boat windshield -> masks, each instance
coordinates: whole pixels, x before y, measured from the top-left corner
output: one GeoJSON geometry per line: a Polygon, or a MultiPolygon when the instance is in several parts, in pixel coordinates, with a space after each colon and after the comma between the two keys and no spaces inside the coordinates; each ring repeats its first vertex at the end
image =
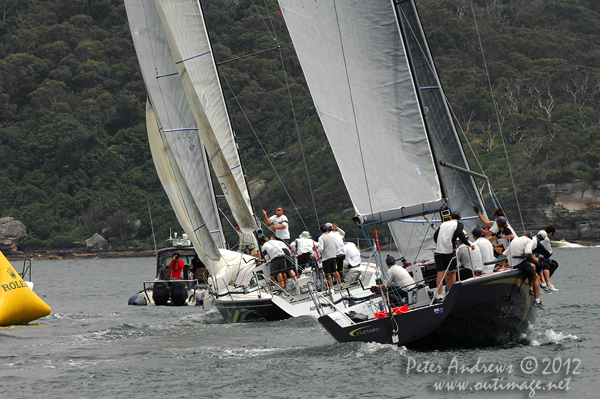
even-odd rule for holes
{"type": "Polygon", "coordinates": [[[177,253],[180,255],[180,259],[184,262],[184,267],[192,268],[192,259],[196,256],[196,252],[192,249],[178,249],[174,248],[173,250],[170,250],[159,253],[158,257],[157,268],[157,272],[161,272],[159,271],[167,268],[172,259],[174,254],[177,253]]]}

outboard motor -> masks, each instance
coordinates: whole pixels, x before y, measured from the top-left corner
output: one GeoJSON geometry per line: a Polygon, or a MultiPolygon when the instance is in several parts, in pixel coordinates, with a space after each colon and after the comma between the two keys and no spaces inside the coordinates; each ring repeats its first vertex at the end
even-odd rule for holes
{"type": "Polygon", "coordinates": [[[155,305],[160,306],[166,306],[170,295],[168,283],[164,282],[157,282],[153,284],[153,298],[155,305]]]}
{"type": "Polygon", "coordinates": [[[172,282],[171,289],[171,301],[174,306],[184,306],[188,296],[188,292],[186,283],[182,282],[172,282]]]}

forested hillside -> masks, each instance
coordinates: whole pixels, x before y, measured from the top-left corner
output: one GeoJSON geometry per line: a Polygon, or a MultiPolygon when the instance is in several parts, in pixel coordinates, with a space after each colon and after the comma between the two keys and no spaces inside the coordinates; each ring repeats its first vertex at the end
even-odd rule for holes
{"type": "MultiPolygon", "coordinates": [[[[144,125],[145,91],[132,43],[122,0],[0,0],[0,217],[11,216],[24,222],[30,234],[23,247],[65,247],[107,227],[125,232],[133,219],[142,220],[141,239],[150,239],[149,203],[158,239],[166,238],[169,228],[179,228],[152,164],[144,125]]],[[[596,2],[580,0],[416,0],[447,96],[465,138],[465,148],[477,170],[471,148],[496,188],[505,207],[512,208],[515,202],[503,144],[504,140],[521,203],[551,202],[545,184],[579,180],[585,186],[600,178],[600,5],[596,2]]],[[[257,210],[263,207],[271,214],[277,205],[284,205],[293,221],[292,235],[304,229],[295,207],[312,232],[316,232],[315,208],[320,221],[336,221],[349,230],[352,222],[342,219],[342,211],[351,205],[315,111],[282,18],[275,0],[202,0],[224,88],[249,180],[264,183],[251,186],[257,210]],[[277,46],[281,48],[251,57],[225,62],[277,46]],[[306,158],[310,185],[307,179],[299,138],[306,158]],[[310,186],[317,201],[313,205],[310,186]]]]}

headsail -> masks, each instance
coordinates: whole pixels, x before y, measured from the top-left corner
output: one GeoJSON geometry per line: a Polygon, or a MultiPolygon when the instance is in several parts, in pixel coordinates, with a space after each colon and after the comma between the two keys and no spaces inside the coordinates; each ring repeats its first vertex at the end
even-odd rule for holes
{"type": "Polygon", "coordinates": [[[235,219],[243,232],[254,232],[257,228],[250,204],[250,200],[234,138],[220,84],[201,8],[197,0],[156,0],[156,4],[177,69],[211,163],[235,219]]]}
{"type": "Polygon", "coordinates": [[[311,0],[279,0],[285,20],[292,38],[318,112],[350,196],[357,212],[364,222],[370,223],[409,215],[435,212],[444,206],[437,169],[425,128],[425,122],[411,77],[403,43],[398,33],[398,27],[390,0],[366,0],[348,2],[329,0],[315,2],[311,0]]]}
{"type": "Polygon", "coordinates": [[[188,234],[199,256],[212,274],[217,271],[212,266],[213,261],[219,261],[221,254],[211,238],[208,229],[196,227],[205,225],[202,215],[195,203],[186,181],[177,165],[176,158],[171,150],[165,142],[155,113],[149,101],[147,101],[146,119],[149,143],[157,173],[174,211],[181,226],[188,234]]]}
{"type": "Polygon", "coordinates": [[[252,256],[230,251],[225,249],[219,249],[214,245],[205,245],[213,243],[210,237],[210,233],[205,229],[198,229],[193,226],[203,225],[202,215],[196,207],[186,182],[178,168],[171,150],[165,144],[159,123],[149,101],[146,112],[147,127],[150,147],[159,178],[168,197],[180,224],[188,234],[196,251],[211,274],[219,284],[226,284],[235,278],[240,269],[257,259],[252,256]]]}
{"type": "MultiPolygon", "coordinates": [[[[178,219],[190,237],[196,236],[200,239],[194,245],[200,254],[205,253],[209,259],[215,260],[221,258],[217,248],[225,248],[225,242],[214,196],[210,174],[201,139],[179,77],[154,3],[142,0],[125,0],[125,6],[134,44],[152,107],[153,116],[147,119],[149,131],[152,127],[160,128],[161,149],[159,155],[166,158],[179,178],[181,187],[186,186],[181,190],[190,193],[188,198],[175,200],[179,203],[185,202],[184,208],[174,206],[178,219]],[[185,214],[185,210],[193,208],[199,212],[199,216],[193,217],[185,214]],[[193,225],[181,221],[188,219],[193,225]]],[[[161,181],[165,190],[170,193],[164,181],[161,181]]],[[[160,168],[155,157],[155,165],[160,168]]],[[[208,259],[201,259],[207,264],[208,259]]],[[[174,202],[170,194],[170,201],[174,202]]]]}

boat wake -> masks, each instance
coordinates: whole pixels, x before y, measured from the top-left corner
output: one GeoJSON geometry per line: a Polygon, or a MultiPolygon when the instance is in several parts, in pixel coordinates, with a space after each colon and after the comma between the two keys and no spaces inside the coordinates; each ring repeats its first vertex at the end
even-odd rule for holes
{"type": "Polygon", "coordinates": [[[359,349],[356,353],[356,357],[358,358],[372,355],[382,350],[386,352],[392,351],[402,355],[406,354],[407,348],[403,346],[398,346],[394,345],[384,344],[373,342],[369,342],[367,343],[361,344],[359,349]]]}

